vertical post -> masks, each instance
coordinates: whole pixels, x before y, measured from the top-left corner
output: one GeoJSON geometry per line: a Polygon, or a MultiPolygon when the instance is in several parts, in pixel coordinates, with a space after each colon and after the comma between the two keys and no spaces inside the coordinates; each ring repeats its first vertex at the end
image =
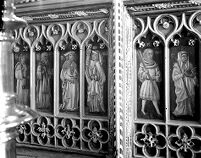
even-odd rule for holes
{"type": "Polygon", "coordinates": [[[115,87],[115,98],[114,102],[115,110],[115,124],[116,132],[115,134],[116,138],[116,142],[114,143],[116,146],[116,157],[119,158],[123,158],[124,156],[124,146],[123,148],[124,141],[123,137],[124,133],[124,126],[123,128],[124,121],[123,123],[124,112],[123,101],[124,103],[123,92],[124,94],[123,85],[124,68],[123,59],[124,59],[122,45],[123,47],[123,38],[122,34],[123,26],[122,22],[123,2],[122,0],[113,0],[113,48],[114,54],[113,52],[114,58],[114,63],[115,87]]]}
{"type": "Polygon", "coordinates": [[[135,74],[133,70],[133,45],[134,31],[133,29],[134,21],[130,15],[129,14],[126,7],[124,5],[123,7],[123,42],[124,62],[124,86],[123,84],[124,91],[124,95],[123,93],[124,99],[124,147],[124,158],[132,158],[133,130],[134,121],[133,123],[134,117],[134,107],[133,100],[134,92],[133,87],[134,83],[133,76],[135,74]]]}

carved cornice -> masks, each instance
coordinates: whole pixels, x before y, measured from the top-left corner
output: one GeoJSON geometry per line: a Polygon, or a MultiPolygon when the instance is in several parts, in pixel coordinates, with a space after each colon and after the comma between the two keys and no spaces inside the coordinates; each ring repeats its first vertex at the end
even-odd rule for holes
{"type": "Polygon", "coordinates": [[[38,15],[23,16],[21,17],[29,22],[40,21],[44,22],[47,21],[58,20],[75,18],[79,18],[81,17],[86,18],[100,16],[107,16],[105,17],[109,16],[109,8],[102,8],[98,9],[82,10],[69,11],[64,13],[53,13],[47,14],[49,13],[45,14],[41,15],[42,14],[38,15]]]}
{"type": "Polygon", "coordinates": [[[39,0],[19,0],[21,1],[16,1],[15,4],[20,4],[27,3],[31,3],[41,1],[39,0]]]}
{"type": "MultiPolygon", "coordinates": [[[[51,4],[57,2],[53,0],[13,0],[15,1],[15,5],[22,4],[27,4],[39,2],[41,4],[39,5],[44,4],[51,4]]],[[[101,2],[102,3],[112,2],[112,0],[93,0],[93,2],[90,0],[82,0],[80,3],[80,4],[84,2],[84,3],[88,4],[99,3],[101,2]]],[[[57,0],[58,3],[62,3],[67,2],[74,3],[78,1],[76,0],[57,0]]]]}
{"type": "Polygon", "coordinates": [[[139,3],[125,3],[126,6],[129,13],[130,14],[132,15],[140,13],[141,14],[146,14],[148,12],[158,12],[166,10],[166,11],[171,10],[171,11],[173,10],[177,11],[179,10],[196,9],[200,9],[201,4],[196,2],[192,0],[188,0],[190,1],[175,1],[167,2],[149,3],[143,3],[145,4],[139,3]]]}

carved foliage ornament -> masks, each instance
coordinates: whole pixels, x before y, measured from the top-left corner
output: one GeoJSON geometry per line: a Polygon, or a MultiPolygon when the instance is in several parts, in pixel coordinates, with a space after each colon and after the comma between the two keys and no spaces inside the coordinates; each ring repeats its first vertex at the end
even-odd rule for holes
{"type": "Polygon", "coordinates": [[[178,37],[177,35],[173,36],[175,37],[171,39],[171,42],[175,48],[176,47],[181,46],[185,44],[185,46],[190,46],[191,47],[195,46],[197,38],[196,40],[195,36],[194,38],[192,37],[187,38],[189,39],[183,40],[184,39],[180,38],[182,36],[178,34],[178,37]]]}
{"type": "Polygon", "coordinates": [[[27,42],[26,42],[21,38],[19,38],[13,45],[13,52],[16,53],[28,53],[29,51],[30,50],[28,45],[27,42]]]}
{"type": "Polygon", "coordinates": [[[76,121],[73,121],[69,119],[63,119],[61,122],[61,124],[58,124],[55,131],[56,132],[56,136],[60,139],[62,140],[62,145],[65,147],[76,147],[76,144],[77,142],[80,138],[80,131],[78,127],[75,122],[76,121]]]}
{"type": "Polygon", "coordinates": [[[33,123],[32,127],[33,135],[36,136],[38,143],[42,145],[49,144],[50,142],[50,138],[51,140],[54,136],[54,129],[53,125],[49,119],[45,117],[41,117],[37,119],[36,123],[33,123]]]}
{"type": "Polygon", "coordinates": [[[102,148],[103,144],[106,144],[109,140],[109,133],[103,128],[102,127],[101,123],[95,120],[91,121],[88,122],[88,126],[83,128],[82,132],[83,138],[83,140],[87,142],[90,150],[95,151],[100,151],[102,148]]]}
{"type": "Polygon", "coordinates": [[[129,12],[133,15],[136,14],[133,12],[140,12],[149,11],[162,10],[166,10],[174,8],[188,8],[190,9],[192,7],[200,6],[201,4],[199,0],[192,0],[186,1],[187,0],[183,1],[179,1],[163,3],[145,4],[147,3],[143,4],[138,4],[140,5],[132,4],[128,4],[127,8],[129,12]]]}
{"type": "Polygon", "coordinates": [[[168,138],[168,143],[171,150],[176,151],[177,157],[191,158],[195,157],[195,153],[201,152],[201,146],[200,148],[201,141],[201,137],[196,135],[193,130],[192,128],[185,126],[182,126],[178,127],[175,134],[171,134],[168,138]]]}
{"type": "Polygon", "coordinates": [[[30,21],[43,21],[43,22],[48,20],[63,19],[68,19],[74,17],[88,17],[96,15],[109,15],[109,10],[106,8],[101,8],[99,9],[84,10],[80,10],[72,11],[68,12],[59,14],[47,14],[40,16],[25,16],[21,17],[25,20],[30,21]]]}
{"type": "Polygon", "coordinates": [[[199,0],[189,0],[189,2],[193,4],[200,5],[201,3],[201,1],[199,0]]]}
{"type": "Polygon", "coordinates": [[[34,36],[36,33],[36,29],[31,27],[29,27],[27,31],[29,37],[34,37],[34,36]]]}
{"type": "Polygon", "coordinates": [[[79,49],[78,45],[76,41],[69,37],[65,40],[63,40],[59,41],[59,50],[62,51],[68,51],[73,50],[74,51],[79,49]]]}
{"type": "Polygon", "coordinates": [[[175,7],[174,6],[174,5],[170,3],[159,3],[157,4],[152,4],[155,8],[162,9],[166,9],[175,7]]]}
{"type": "Polygon", "coordinates": [[[142,40],[138,40],[137,43],[137,47],[143,49],[141,48],[150,47],[159,47],[161,43],[161,41],[160,40],[156,38],[153,42],[146,42],[142,40]]]}
{"type": "Polygon", "coordinates": [[[159,25],[160,25],[165,29],[169,29],[170,25],[174,23],[173,22],[172,19],[167,17],[164,17],[159,20],[159,25]]]}
{"type": "Polygon", "coordinates": [[[49,42],[51,41],[49,41],[43,36],[40,41],[38,41],[35,45],[35,51],[38,52],[51,52],[53,48],[51,43],[49,42]]]}
{"type": "Polygon", "coordinates": [[[30,136],[31,131],[31,127],[29,123],[25,124],[22,124],[17,127],[17,131],[19,135],[17,138],[17,141],[20,142],[27,142],[28,141],[28,137],[30,136]]]}
{"type": "Polygon", "coordinates": [[[86,23],[82,22],[77,22],[79,23],[76,23],[73,25],[72,32],[75,37],[77,37],[79,42],[82,43],[83,43],[83,42],[87,37],[89,33],[89,29],[86,23]]]}
{"type": "Polygon", "coordinates": [[[144,155],[148,157],[155,157],[159,156],[160,152],[160,150],[165,148],[166,144],[166,139],[164,134],[160,132],[156,126],[151,124],[144,124],[141,130],[141,131],[135,133],[134,142],[134,143],[137,147],[141,148],[144,155]]]}

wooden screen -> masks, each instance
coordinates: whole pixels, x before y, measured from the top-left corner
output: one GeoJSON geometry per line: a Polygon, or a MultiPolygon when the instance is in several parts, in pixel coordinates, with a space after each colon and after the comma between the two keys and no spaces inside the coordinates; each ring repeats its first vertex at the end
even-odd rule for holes
{"type": "Polygon", "coordinates": [[[13,53],[14,81],[16,96],[16,102],[20,104],[24,104],[39,112],[41,116],[29,123],[18,126],[19,137],[16,138],[18,145],[33,147],[41,146],[45,149],[51,149],[76,152],[95,155],[113,155],[113,103],[114,88],[113,69],[113,58],[111,44],[111,17],[110,8],[96,8],[95,9],[81,10],[55,14],[44,14],[46,15],[24,17],[29,21],[29,26],[14,31],[15,41],[12,46],[13,53]]]}
{"type": "Polygon", "coordinates": [[[199,9],[199,3],[183,2],[154,2],[146,1],[145,5],[140,2],[127,4],[127,9],[134,23],[133,30],[135,34],[132,45],[133,47],[133,63],[132,61],[133,69],[132,73],[133,87],[132,104],[130,106],[133,110],[133,135],[132,139],[133,145],[132,157],[143,157],[190,158],[201,157],[201,152],[200,144],[201,142],[201,135],[200,131],[201,127],[200,85],[201,84],[200,75],[200,62],[201,58],[200,53],[200,39],[201,35],[200,28],[200,11],[192,10],[193,7],[199,9]]]}

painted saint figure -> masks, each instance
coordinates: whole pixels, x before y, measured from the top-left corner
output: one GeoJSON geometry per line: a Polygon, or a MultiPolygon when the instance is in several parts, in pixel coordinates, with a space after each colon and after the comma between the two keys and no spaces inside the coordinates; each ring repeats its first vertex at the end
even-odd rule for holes
{"type": "Polygon", "coordinates": [[[194,90],[196,83],[197,85],[197,80],[196,76],[195,67],[193,67],[192,63],[189,62],[189,56],[188,52],[184,51],[180,51],[179,53],[178,51],[177,61],[173,66],[172,78],[174,82],[176,98],[176,103],[177,105],[173,113],[175,116],[179,116],[186,115],[193,116],[195,111],[194,110],[195,88],[194,90]]]}
{"type": "Polygon", "coordinates": [[[70,51],[63,55],[66,57],[66,60],[62,66],[62,71],[61,69],[60,77],[62,81],[62,104],[61,108],[65,110],[68,110],[73,111],[77,109],[78,109],[79,99],[79,75],[76,62],[75,61],[75,55],[76,55],[74,51],[70,51]]]}
{"type": "Polygon", "coordinates": [[[15,76],[17,80],[16,89],[16,95],[17,103],[25,105],[28,105],[29,103],[29,69],[26,63],[26,56],[22,54],[19,57],[19,61],[15,66],[15,76]]]}
{"type": "Polygon", "coordinates": [[[148,48],[146,49],[145,49],[142,56],[141,57],[141,61],[140,66],[138,72],[138,77],[141,82],[142,82],[139,95],[142,100],[142,105],[141,110],[144,115],[146,114],[145,111],[145,105],[148,100],[152,101],[158,115],[161,116],[161,114],[158,107],[158,103],[160,99],[159,88],[158,90],[157,82],[160,82],[161,80],[161,76],[158,64],[153,60],[153,57],[154,53],[152,49],[148,48]]]}
{"type": "Polygon", "coordinates": [[[37,67],[36,74],[37,83],[36,84],[36,99],[37,107],[40,108],[48,108],[51,104],[52,97],[51,94],[51,85],[50,81],[52,76],[52,74],[51,70],[49,66],[48,54],[47,52],[43,52],[42,54],[41,52],[41,59],[37,67]]]}
{"type": "Polygon", "coordinates": [[[87,49],[86,62],[86,70],[85,75],[86,73],[86,79],[88,84],[87,95],[87,104],[89,107],[89,111],[92,112],[105,112],[105,110],[103,102],[103,90],[104,82],[106,81],[106,77],[102,66],[102,57],[99,51],[96,46],[93,46],[93,49],[87,49]]]}

